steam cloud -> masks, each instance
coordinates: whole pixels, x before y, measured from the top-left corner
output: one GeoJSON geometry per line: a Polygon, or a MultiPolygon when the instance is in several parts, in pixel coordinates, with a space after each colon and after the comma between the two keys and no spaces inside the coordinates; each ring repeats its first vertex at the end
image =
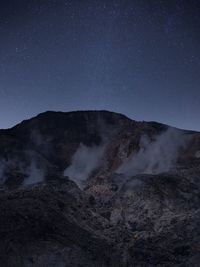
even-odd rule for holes
{"type": "Polygon", "coordinates": [[[125,160],[123,164],[118,168],[117,172],[130,176],[142,173],[151,174],[156,174],[169,171],[173,168],[176,162],[178,154],[179,149],[185,146],[187,142],[188,138],[180,130],[171,127],[156,138],[156,140],[152,142],[146,135],[141,137],[140,144],[140,149],[137,154],[135,154],[130,158],[125,160]]]}
{"type": "MultiPolygon", "coordinates": [[[[30,160],[30,164],[26,170],[24,171],[28,173],[28,177],[24,180],[23,185],[24,186],[26,186],[36,184],[40,182],[43,182],[45,177],[45,166],[43,166],[41,160],[38,160],[38,156],[32,151],[26,151],[27,156],[30,160]]],[[[42,151],[50,149],[49,148],[47,142],[42,135],[39,130],[35,129],[33,129],[30,134],[30,138],[31,142],[35,145],[37,149],[40,148],[40,150],[42,145],[42,151]]]]}
{"type": "Polygon", "coordinates": [[[30,165],[28,169],[29,176],[25,179],[23,185],[26,186],[35,184],[43,181],[44,179],[44,170],[43,170],[37,166],[36,162],[34,161],[36,160],[32,160],[30,165]]]}
{"type": "Polygon", "coordinates": [[[104,146],[96,146],[88,147],[82,144],[81,143],[79,147],[73,156],[72,159],[72,164],[64,171],[64,175],[67,176],[78,184],[79,188],[83,186],[83,181],[84,181],[88,178],[92,171],[96,169],[99,165],[104,151],[104,146]]]}
{"type": "Polygon", "coordinates": [[[8,159],[7,161],[3,159],[0,160],[0,186],[3,186],[6,181],[8,177],[7,176],[8,174],[15,175],[16,172],[18,176],[19,175],[21,174],[21,176],[25,178],[24,179],[23,183],[20,185],[25,186],[30,185],[44,181],[45,174],[45,170],[44,169],[39,162],[33,152],[27,151],[26,152],[26,156],[28,160],[28,164],[27,162],[25,163],[21,161],[16,158],[8,159]]]}

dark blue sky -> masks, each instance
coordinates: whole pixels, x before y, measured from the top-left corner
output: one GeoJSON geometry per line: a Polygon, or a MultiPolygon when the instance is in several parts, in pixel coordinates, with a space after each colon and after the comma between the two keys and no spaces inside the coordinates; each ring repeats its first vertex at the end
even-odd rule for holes
{"type": "Polygon", "coordinates": [[[0,112],[1,116],[0,128],[10,127],[22,120],[47,110],[60,110],[64,111],[88,109],[106,109],[122,113],[136,120],[155,120],[183,128],[200,130],[200,1],[172,0],[129,0],[92,1],[76,0],[71,1],[63,0],[56,1],[50,0],[1,0],[0,5],[0,112]]]}

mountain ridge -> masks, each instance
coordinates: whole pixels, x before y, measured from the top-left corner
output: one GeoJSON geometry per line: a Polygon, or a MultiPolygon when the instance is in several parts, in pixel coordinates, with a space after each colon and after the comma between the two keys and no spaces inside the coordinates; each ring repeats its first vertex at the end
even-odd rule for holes
{"type": "Polygon", "coordinates": [[[164,122],[152,121],[148,121],[144,120],[140,121],[141,120],[136,120],[122,113],[109,110],[99,109],[101,110],[94,110],[91,109],[87,110],[83,110],[65,111],[61,111],[49,110],[39,113],[36,115],[29,118],[23,120],[15,124],[14,126],[7,128],[0,129],[0,131],[6,131],[11,129],[14,128],[22,123],[28,122],[29,121],[43,116],[55,114],[59,115],[59,114],[61,115],[81,113],[102,113],[115,114],[123,117],[132,121],[143,123],[159,125],[165,125],[169,127],[172,127],[177,129],[186,131],[191,132],[197,133],[200,131],[196,130],[188,129],[184,128],[180,128],[175,126],[171,126],[170,124],[162,123],[164,122]]]}

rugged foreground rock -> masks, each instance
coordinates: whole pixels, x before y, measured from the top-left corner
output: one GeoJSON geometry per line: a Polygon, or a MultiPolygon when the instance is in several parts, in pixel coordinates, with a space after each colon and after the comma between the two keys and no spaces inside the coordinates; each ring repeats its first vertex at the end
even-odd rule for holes
{"type": "Polygon", "coordinates": [[[123,265],[123,251],[122,243],[126,246],[129,232],[122,227],[114,227],[108,220],[98,214],[95,207],[94,199],[80,191],[74,183],[65,179],[58,182],[51,182],[47,184],[39,184],[24,190],[6,191],[2,191],[0,195],[0,262],[1,266],[117,266],[123,265]]]}
{"type": "Polygon", "coordinates": [[[20,124],[11,129],[0,131],[0,161],[1,165],[0,216],[0,266],[6,267],[41,266],[54,267],[73,266],[139,266],[181,266],[200,266],[200,134],[196,132],[184,131],[173,131],[168,133],[169,127],[158,123],[135,122],[122,115],[104,111],[100,112],[83,112],[61,113],[47,112],[20,124]],[[66,178],[66,173],[73,176],[66,178]],[[84,146],[79,150],[80,145],[84,146]]]}
{"type": "Polygon", "coordinates": [[[94,198],[83,192],[71,181],[62,180],[58,182],[50,182],[46,184],[40,184],[24,189],[19,189],[12,191],[2,191],[0,195],[0,266],[111,266],[199,266],[200,258],[200,223],[199,194],[197,188],[191,184],[189,190],[187,180],[180,185],[176,180],[181,178],[165,176],[136,177],[132,179],[146,180],[144,185],[139,183],[135,188],[123,188],[114,198],[111,202],[102,204],[96,203],[94,198]],[[161,189],[156,185],[161,184],[161,189]]]}

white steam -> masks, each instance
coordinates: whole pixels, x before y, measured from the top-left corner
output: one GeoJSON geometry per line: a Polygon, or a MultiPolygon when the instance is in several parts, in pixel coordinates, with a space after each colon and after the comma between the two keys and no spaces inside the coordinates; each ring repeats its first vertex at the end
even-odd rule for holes
{"type": "Polygon", "coordinates": [[[120,167],[117,172],[128,175],[134,175],[142,173],[155,174],[170,171],[175,165],[177,158],[179,149],[185,146],[187,142],[188,138],[184,135],[182,131],[171,127],[163,133],[157,137],[155,141],[151,141],[146,135],[141,137],[140,144],[140,148],[137,154],[135,154],[130,158],[126,159],[120,167]]]}
{"type": "Polygon", "coordinates": [[[37,166],[36,162],[33,158],[31,162],[31,163],[28,169],[29,176],[25,179],[23,185],[26,186],[36,184],[40,182],[44,181],[44,170],[40,168],[38,167],[40,166],[37,166]]]}
{"type": "Polygon", "coordinates": [[[83,183],[89,176],[100,164],[103,154],[104,150],[104,146],[96,146],[88,147],[82,144],[81,143],[79,147],[73,156],[71,165],[64,171],[64,175],[67,176],[74,181],[81,187],[82,187],[83,183]]]}

